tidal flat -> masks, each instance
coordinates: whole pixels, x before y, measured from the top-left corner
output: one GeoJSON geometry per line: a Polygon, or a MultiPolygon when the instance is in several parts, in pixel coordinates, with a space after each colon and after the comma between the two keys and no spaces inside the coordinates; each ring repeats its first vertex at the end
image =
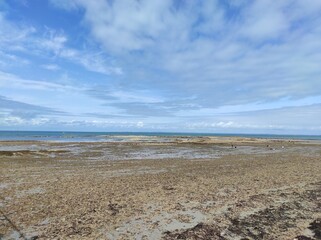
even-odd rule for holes
{"type": "Polygon", "coordinates": [[[66,142],[32,141],[0,141],[0,239],[245,239],[321,239],[321,143],[317,141],[280,139],[263,139],[232,137],[149,137],[130,136],[123,142],[66,142]]]}

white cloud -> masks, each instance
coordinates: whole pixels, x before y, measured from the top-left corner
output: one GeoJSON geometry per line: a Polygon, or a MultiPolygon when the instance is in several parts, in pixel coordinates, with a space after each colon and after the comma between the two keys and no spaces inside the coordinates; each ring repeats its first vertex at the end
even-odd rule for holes
{"type": "Polygon", "coordinates": [[[7,53],[3,51],[0,51],[0,66],[1,64],[3,68],[7,68],[16,65],[14,64],[27,65],[31,63],[28,59],[23,58],[11,53],[7,53]]]}
{"type": "Polygon", "coordinates": [[[108,60],[105,59],[102,54],[74,51],[73,51],[72,55],[70,50],[66,50],[61,53],[61,56],[71,60],[72,61],[81,65],[87,69],[87,70],[104,74],[108,75],[112,74],[121,75],[123,74],[123,71],[121,67],[117,67],[111,66],[108,64],[108,60]]]}
{"type": "Polygon", "coordinates": [[[288,28],[290,27],[290,23],[285,13],[285,8],[289,7],[290,1],[279,1],[275,2],[268,0],[259,0],[261,1],[256,1],[243,12],[243,16],[245,20],[242,27],[240,32],[243,36],[248,38],[252,40],[268,40],[277,38],[287,33],[288,28]]]}
{"type": "Polygon", "coordinates": [[[145,104],[152,103],[160,103],[164,102],[164,99],[161,97],[156,96],[156,94],[151,92],[145,91],[123,91],[115,90],[109,93],[109,97],[116,98],[118,103],[132,103],[130,102],[139,103],[147,103],[145,104]]]}
{"type": "MultiPolygon", "coordinates": [[[[112,65],[112,60],[103,53],[88,49],[76,49],[68,46],[68,37],[63,31],[59,31],[45,27],[44,30],[23,24],[20,25],[7,20],[5,15],[0,11],[0,47],[4,50],[0,52],[0,57],[11,58],[12,62],[18,64],[22,62],[29,63],[28,59],[18,57],[11,52],[21,52],[25,55],[38,56],[42,58],[47,56],[48,60],[57,59],[62,59],[81,66],[90,71],[109,75],[114,74],[118,75],[123,73],[122,67],[112,65]]],[[[57,69],[52,69],[55,64],[45,65],[48,70],[59,70],[57,69]]]]}
{"type": "MultiPolygon", "coordinates": [[[[22,78],[18,76],[0,71],[0,95],[6,98],[18,103],[23,112],[24,116],[29,119],[35,117],[32,115],[27,115],[28,109],[23,110],[23,106],[37,106],[36,111],[37,115],[45,116],[49,113],[52,118],[55,116],[59,116],[63,118],[68,118],[68,116],[74,116],[74,118],[90,115],[89,113],[97,112],[102,113],[108,112],[111,117],[124,115],[122,110],[112,106],[104,106],[102,100],[90,97],[87,93],[89,89],[85,86],[79,85],[78,86],[48,82],[43,80],[31,80],[22,78]],[[48,111],[49,108],[56,111],[48,111]]],[[[16,117],[14,109],[7,106],[10,111],[13,115],[9,115],[16,117]]],[[[3,106],[0,110],[0,114],[3,113],[3,106]]]]}
{"type": "Polygon", "coordinates": [[[105,1],[98,1],[94,2],[84,1],[79,1],[79,4],[83,6],[86,10],[85,17],[86,21],[91,25],[94,36],[102,42],[107,49],[112,50],[138,50],[147,47],[153,43],[153,38],[157,38],[160,32],[164,30],[164,24],[162,24],[162,18],[164,21],[168,17],[168,8],[170,5],[170,1],[166,0],[148,1],[142,1],[141,3],[137,1],[121,1],[116,1],[111,4],[105,1]]]}
{"type": "MultiPolygon", "coordinates": [[[[320,16],[315,15],[320,6],[313,1],[302,2],[293,0],[281,1],[272,1],[266,0],[249,2],[241,1],[233,1],[229,5],[233,8],[231,12],[218,1],[207,1],[203,3],[196,1],[173,3],[173,1],[129,1],[123,0],[110,2],[101,0],[93,2],[80,0],[71,1],[72,10],[76,7],[84,9],[84,21],[97,41],[108,51],[124,59],[129,58],[132,65],[140,67],[152,63],[159,70],[172,75],[168,78],[163,78],[159,84],[165,89],[171,87],[205,99],[199,102],[203,107],[216,105],[276,100],[286,97],[302,97],[320,94],[321,82],[319,78],[321,71],[316,63],[321,61],[321,57],[318,53],[321,48],[320,39],[321,31],[317,31],[317,23],[321,26],[321,20],[320,16]],[[135,58],[129,55],[136,50],[142,51],[142,57],[135,58]],[[223,95],[222,89],[228,93],[223,95]]],[[[146,83],[153,87],[153,79],[146,83]]],[[[62,1],[53,1],[58,7],[62,1]]]]}
{"type": "Polygon", "coordinates": [[[60,68],[58,65],[54,64],[45,64],[40,66],[43,67],[45,69],[53,71],[59,70],[60,68]]]}
{"type": "MultiPolygon", "coordinates": [[[[159,39],[175,39],[177,41],[184,41],[188,37],[189,29],[196,17],[192,17],[187,13],[192,13],[197,6],[196,4],[182,3],[177,3],[185,6],[181,9],[185,9],[180,11],[173,6],[173,2],[169,0],[144,1],[131,1],[123,0],[111,2],[99,0],[94,2],[77,0],[72,3],[73,6],[77,5],[85,10],[85,20],[90,27],[93,35],[110,51],[133,50],[142,50],[154,46],[159,43],[159,39]]],[[[203,4],[201,9],[209,20],[215,20],[219,19],[216,15],[209,11],[210,9],[215,10],[216,3],[214,3],[214,7],[209,4],[203,4]]],[[[201,25],[201,31],[212,29],[216,25],[214,21],[212,25],[201,25]]],[[[57,6],[66,7],[59,1],[52,1],[57,6]]],[[[176,43],[172,42],[169,45],[176,43]]]]}
{"type": "Polygon", "coordinates": [[[142,121],[138,121],[140,122],[137,122],[137,127],[140,128],[144,127],[144,123],[142,121]]]}
{"type": "Polygon", "coordinates": [[[34,39],[36,45],[40,50],[43,49],[47,49],[52,52],[56,55],[59,55],[61,51],[65,48],[65,44],[66,44],[68,39],[66,38],[68,37],[63,34],[48,28],[47,29],[45,32],[43,37],[34,39]]]}
{"type": "Polygon", "coordinates": [[[195,116],[186,118],[186,128],[193,130],[210,130],[214,132],[227,131],[234,132],[238,132],[246,130],[248,131],[278,133],[288,132],[306,134],[320,134],[320,124],[319,120],[321,117],[321,104],[311,104],[313,105],[278,108],[279,109],[260,110],[249,112],[237,112],[229,114],[224,114],[212,116],[209,115],[201,118],[195,116]],[[199,119],[204,119],[201,121],[197,120],[199,119]]]}
{"type": "Polygon", "coordinates": [[[7,20],[5,15],[4,13],[0,11],[0,27],[1,25],[0,32],[0,45],[1,47],[8,46],[10,50],[11,49],[16,49],[23,48],[23,46],[18,46],[17,48],[16,43],[18,42],[25,41],[29,36],[34,34],[36,33],[36,29],[34,27],[21,24],[21,25],[14,24],[7,20]]]}
{"type": "Polygon", "coordinates": [[[67,60],[75,64],[81,65],[86,69],[90,71],[96,72],[109,75],[112,74],[123,74],[121,67],[115,67],[108,63],[109,60],[105,57],[103,53],[96,52],[88,50],[80,50],[68,47],[67,46],[68,39],[66,35],[62,33],[57,32],[53,30],[49,29],[45,34],[43,38],[36,39],[38,47],[39,45],[40,47],[39,51],[48,50],[53,53],[55,57],[59,57],[67,60]]]}
{"type": "Polygon", "coordinates": [[[92,128],[103,129],[107,128],[108,129],[112,128],[119,129],[140,129],[144,127],[144,123],[140,121],[115,120],[103,120],[89,119],[85,117],[79,118],[76,120],[72,117],[68,117],[64,119],[59,118],[55,117],[53,118],[39,117],[31,119],[25,119],[20,117],[7,115],[2,115],[0,118],[0,123],[2,127],[24,127],[28,126],[29,128],[46,127],[50,126],[54,128],[62,129],[67,128],[73,128],[85,130],[92,129],[92,128]]]}
{"type": "Polygon", "coordinates": [[[21,118],[20,117],[8,116],[7,117],[1,116],[0,121],[1,126],[8,126],[12,127],[12,126],[14,127],[18,125],[22,125],[25,124],[25,121],[21,118]]]}
{"type": "MultiPolygon", "coordinates": [[[[318,97],[321,93],[321,70],[316,63],[321,62],[321,54],[320,32],[321,18],[317,14],[321,7],[316,1],[303,2],[294,0],[280,1],[230,1],[232,12],[230,12],[218,1],[208,1],[202,4],[191,1],[175,7],[171,1],[156,2],[144,1],[99,1],[99,4],[78,0],[74,0],[73,5],[85,9],[84,20],[95,38],[108,51],[125,54],[135,50],[141,51],[143,58],[137,58],[135,63],[144,65],[151,61],[157,68],[169,74],[158,83],[162,90],[171,89],[186,96],[196,96],[192,103],[200,109],[188,110],[182,109],[175,115],[179,117],[205,117],[247,111],[265,110],[293,106],[301,106],[319,102],[318,97]],[[312,97],[311,101],[305,100],[312,97]]],[[[251,119],[239,124],[234,120],[224,119],[208,125],[218,127],[249,127],[254,126],[270,128],[284,127],[284,124],[247,124],[251,119]]],[[[144,83],[153,88],[154,84],[152,79],[144,83]]],[[[161,101],[156,108],[164,112],[161,101]]]]}
{"type": "Polygon", "coordinates": [[[64,0],[50,0],[50,1],[54,6],[65,9],[66,10],[73,10],[77,9],[77,2],[73,0],[66,1],[64,0]]]}
{"type": "Polygon", "coordinates": [[[85,88],[76,87],[72,86],[59,84],[40,80],[38,81],[25,79],[13,74],[8,73],[0,71],[0,87],[2,87],[2,89],[7,88],[27,90],[37,90],[56,91],[60,91],[75,90],[79,91],[80,90],[85,90],[85,88]]]}
{"type": "MultiPolygon", "coordinates": [[[[50,70],[58,70],[50,74],[54,77],[63,74],[69,74],[80,83],[86,82],[87,87],[83,89],[66,85],[17,78],[0,72],[0,85],[7,89],[7,94],[13,99],[34,103],[38,100],[43,100],[44,104],[52,104],[76,115],[93,112],[101,118],[83,120],[101,127],[110,123],[101,123],[103,116],[112,115],[136,117],[129,126],[138,127],[143,116],[143,129],[151,128],[158,129],[170,125],[180,127],[182,122],[191,120],[194,128],[227,129],[253,128],[264,129],[297,128],[300,124],[303,129],[309,121],[313,129],[318,127],[315,118],[320,116],[311,105],[320,103],[321,71],[319,64],[321,60],[321,2],[313,0],[291,0],[277,1],[263,0],[247,1],[243,0],[217,1],[125,0],[110,1],[104,0],[91,1],[81,0],[50,0],[53,5],[68,11],[74,11],[82,20],[78,27],[87,27],[85,31],[91,34],[84,39],[78,40],[83,45],[77,47],[71,32],[31,26],[10,22],[4,14],[0,14],[0,48],[0,67],[10,70],[8,58],[17,63],[23,61],[24,56],[28,55],[27,60],[37,58],[42,63],[37,65],[50,70]],[[280,114],[282,119],[263,118],[263,114],[280,114]],[[308,115],[307,119],[303,119],[289,106],[308,115]],[[28,90],[38,93],[38,97],[34,97],[22,90],[28,90]],[[58,100],[59,104],[45,97],[45,93],[58,100]],[[82,67],[81,71],[74,71],[74,65],[82,67]],[[293,117],[295,123],[287,124],[287,120],[293,117]],[[102,73],[103,75],[91,75],[91,72],[102,73]],[[5,85],[12,80],[12,88],[5,85]],[[77,104],[71,104],[72,99],[77,99],[77,104]],[[301,106],[305,106],[313,112],[306,111],[301,106]]],[[[70,121],[70,124],[81,124],[82,121],[70,121]]]]}

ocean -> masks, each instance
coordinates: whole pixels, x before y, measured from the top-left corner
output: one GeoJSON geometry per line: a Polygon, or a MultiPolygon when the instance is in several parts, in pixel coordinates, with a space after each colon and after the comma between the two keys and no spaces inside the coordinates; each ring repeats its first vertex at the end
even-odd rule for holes
{"type": "Polygon", "coordinates": [[[126,140],[125,136],[133,136],[158,137],[156,136],[169,137],[174,136],[181,137],[194,136],[192,137],[203,136],[214,136],[233,137],[231,136],[239,137],[256,138],[279,139],[286,139],[309,140],[321,140],[321,135],[286,135],[264,134],[233,134],[211,133],[179,133],[157,132],[74,132],[52,131],[0,131],[0,141],[44,141],[67,142],[93,142],[124,141],[126,140]]]}

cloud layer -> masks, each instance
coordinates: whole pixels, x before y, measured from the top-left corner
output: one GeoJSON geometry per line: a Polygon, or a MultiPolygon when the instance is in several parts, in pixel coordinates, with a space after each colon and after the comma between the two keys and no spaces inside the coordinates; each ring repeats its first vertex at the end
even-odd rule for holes
{"type": "MultiPolygon", "coordinates": [[[[321,41],[321,2],[313,0],[302,1],[297,0],[273,1],[269,0],[251,1],[236,0],[224,1],[175,1],[169,0],[141,1],[121,0],[116,1],[50,0],[42,9],[57,17],[55,24],[45,20],[41,23],[30,6],[16,6],[8,2],[6,9],[0,12],[0,82],[5,86],[11,81],[14,85],[0,89],[0,94],[6,99],[45,108],[42,114],[31,115],[33,120],[45,115],[54,125],[69,126],[68,122],[94,128],[107,130],[122,122],[130,130],[211,131],[236,131],[321,133],[319,119],[321,115],[319,109],[321,102],[321,41]],[[46,88],[47,98],[35,88],[43,87],[54,83],[50,89],[46,88]],[[31,89],[29,94],[21,90],[21,85],[29,81],[31,89]],[[26,16],[19,19],[12,10],[15,6],[26,16]],[[77,24],[73,29],[64,22],[58,22],[63,18],[77,24]],[[29,10],[33,18],[26,17],[29,10]],[[48,108],[57,111],[48,113],[48,108]]],[[[11,109],[3,112],[7,117],[18,117],[28,120],[11,109]]]]}

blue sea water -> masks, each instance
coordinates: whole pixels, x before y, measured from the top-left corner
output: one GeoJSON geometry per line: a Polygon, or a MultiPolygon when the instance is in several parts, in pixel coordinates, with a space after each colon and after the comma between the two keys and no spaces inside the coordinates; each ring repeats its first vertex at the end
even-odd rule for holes
{"type": "Polygon", "coordinates": [[[70,132],[48,131],[0,131],[0,141],[46,141],[71,142],[92,142],[115,141],[122,141],[124,136],[164,136],[162,137],[171,136],[178,136],[182,137],[187,136],[223,136],[227,137],[232,136],[240,137],[257,138],[280,139],[286,139],[309,140],[321,140],[321,135],[285,135],[263,134],[237,134],[203,133],[177,133],[155,132],[70,132]]]}

